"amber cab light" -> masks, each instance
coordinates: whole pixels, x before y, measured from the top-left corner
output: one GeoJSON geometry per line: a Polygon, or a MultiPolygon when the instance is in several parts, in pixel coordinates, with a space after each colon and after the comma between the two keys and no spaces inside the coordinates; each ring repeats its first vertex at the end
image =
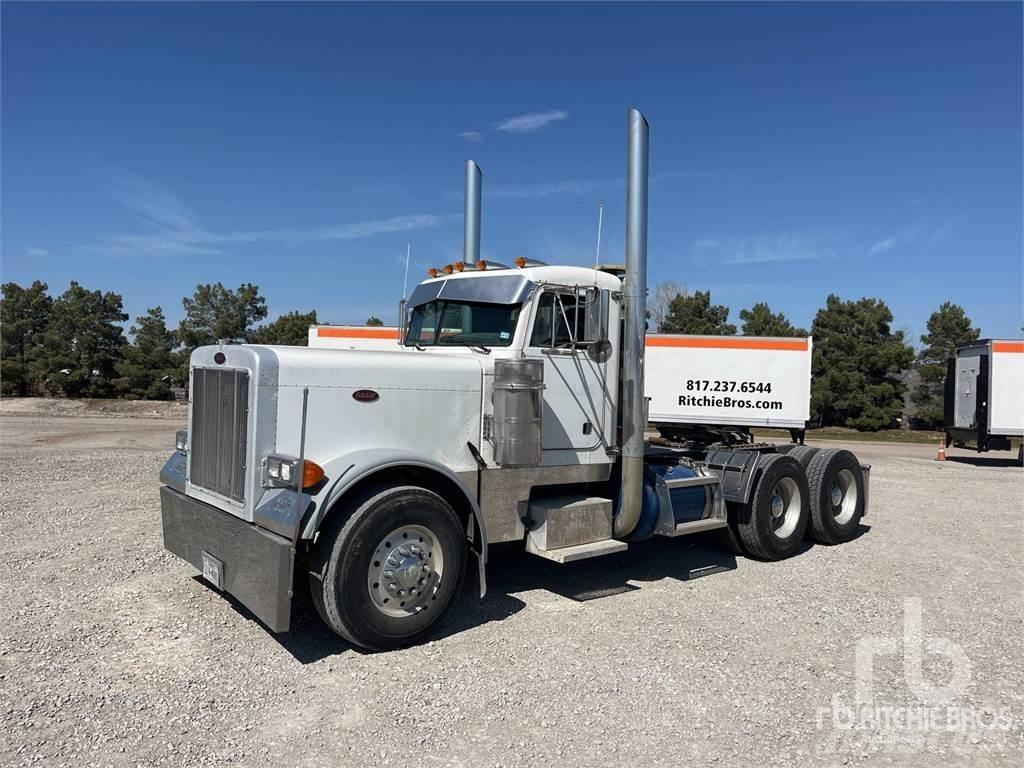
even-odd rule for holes
{"type": "Polygon", "coordinates": [[[309,460],[304,460],[303,464],[302,481],[303,490],[309,488],[320,482],[324,476],[324,471],[321,466],[309,460]]]}
{"type": "Polygon", "coordinates": [[[524,257],[517,257],[514,261],[515,265],[519,268],[524,268],[527,263],[527,259],[524,257]]]}
{"type": "Polygon", "coordinates": [[[438,270],[435,268],[429,268],[426,273],[430,276],[428,277],[434,278],[438,277],[438,270]]]}

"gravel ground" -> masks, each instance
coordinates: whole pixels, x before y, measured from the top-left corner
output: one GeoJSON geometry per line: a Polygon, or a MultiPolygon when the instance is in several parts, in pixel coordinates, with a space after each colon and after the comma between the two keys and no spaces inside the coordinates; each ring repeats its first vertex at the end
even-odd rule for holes
{"type": "MultiPolygon", "coordinates": [[[[621,554],[561,567],[508,548],[493,548],[488,598],[478,601],[470,584],[446,627],[427,645],[385,654],[362,654],[328,632],[305,600],[295,604],[292,633],[275,637],[161,548],[157,473],[182,422],[174,410],[157,419],[138,414],[48,416],[5,403],[0,409],[0,506],[3,598],[0,602],[0,765],[215,765],[377,766],[792,765],[796,764],[1017,766],[1024,763],[1024,667],[1021,559],[1024,474],[1002,453],[979,458],[954,449],[949,462],[936,463],[931,446],[858,443],[849,447],[872,465],[870,513],[858,539],[838,547],[811,546],[781,564],[735,559],[709,535],[642,543],[621,554]],[[902,647],[905,599],[920,599],[925,647],[966,657],[969,678],[950,701],[928,709],[902,647]],[[891,638],[897,652],[875,658],[871,711],[919,712],[894,727],[843,729],[855,691],[857,642],[872,637],[891,638]],[[953,716],[974,727],[945,729],[953,716]]],[[[965,668],[938,653],[924,653],[924,679],[940,687],[965,668]]]]}

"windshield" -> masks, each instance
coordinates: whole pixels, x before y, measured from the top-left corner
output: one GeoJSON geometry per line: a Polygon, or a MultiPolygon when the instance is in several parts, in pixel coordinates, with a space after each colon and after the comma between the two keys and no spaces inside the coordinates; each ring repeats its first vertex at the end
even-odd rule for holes
{"type": "Polygon", "coordinates": [[[503,347],[511,345],[521,305],[506,305],[471,302],[436,300],[416,307],[413,312],[406,340],[407,345],[429,346],[434,345],[503,347]]]}

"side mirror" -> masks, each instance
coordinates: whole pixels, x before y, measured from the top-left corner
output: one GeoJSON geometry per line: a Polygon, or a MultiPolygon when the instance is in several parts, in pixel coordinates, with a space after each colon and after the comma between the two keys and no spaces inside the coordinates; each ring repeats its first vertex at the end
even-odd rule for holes
{"type": "Polygon", "coordinates": [[[588,288],[583,295],[585,311],[584,331],[581,343],[605,342],[608,337],[608,328],[609,308],[611,299],[610,291],[606,289],[588,288]]]}

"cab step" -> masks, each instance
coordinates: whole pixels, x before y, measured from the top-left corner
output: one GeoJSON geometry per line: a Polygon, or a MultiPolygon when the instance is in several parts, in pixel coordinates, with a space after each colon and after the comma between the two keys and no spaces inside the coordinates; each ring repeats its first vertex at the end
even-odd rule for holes
{"type": "Polygon", "coordinates": [[[540,549],[528,537],[526,546],[527,552],[562,564],[584,559],[625,551],[628,547],[628,543],[612,539],[609,539],[549,550],[540,549]]]}

